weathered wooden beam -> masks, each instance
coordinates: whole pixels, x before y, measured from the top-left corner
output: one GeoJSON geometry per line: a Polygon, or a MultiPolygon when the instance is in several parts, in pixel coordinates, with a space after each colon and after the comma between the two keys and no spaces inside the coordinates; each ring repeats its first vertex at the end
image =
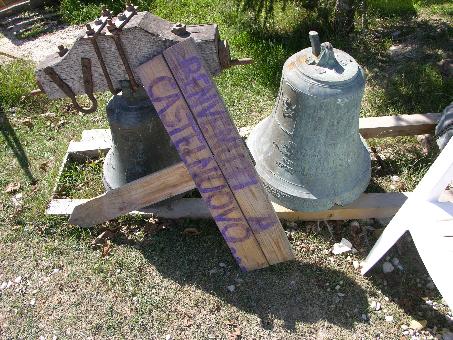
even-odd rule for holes
{"type": "MultiPolygon", "coordinates": [[[[119,38],[124,49],[127,60],[136,80],[140,82],[135,70],[141,64],[161,53],[165,49],[174,44],[191,37],[196,40],[197,48],[212,75],[218,74],[222,68],[219,56],[219,45],[221,49],[223,42],[219,40],[219,33],[216,25],[212,24],[206,25],[187,25],[185,33],[175,33],[174,24],[158,17],[148,12],[139,12],[124,26],[119,34],[119,38]]],[[[46,74],[44,69],[51,67],[76,95],[85,93],[82,71],[81,58],[87,58],[91,60],[91,73],[95,92],[109,91],[109,87],[93,44],[82,29],[78,38],[68,52],[60,56],[56,45],[54,53],[50,55],[37,66],[36,77],[39,85],[51,99],[67,96],[46,74]]],[[[120,81],[129,78],[115,43],[113,35],[104,28],[103,33],[96,36],[96,40],[113,86],[117,90],[121,90],[120,81]]],[[[90,24],[95,27],[95,21],[90,24]]],[[[229,56],[222,56],[229,60],[229,56]]],[[[220,50],[225,53],[225,49],[220,50]]]]}
{"type": "MultiPolygon", "coordinates": [[[[272,203],[278,217],[283,220],[292,221],[340,220],[379,218],[392,217],[398,210],[406,200],[411,193],[364,193],[354,202],[346,206],[335,206],[328,210],[317,212],[309,212],[293,211],[274,203],[272,203]]],[[[163,218],[212,218],[208,208],[203,200],[199,198],[181,198],[183,199],[173,200],[161,205],[155,205],[151,207],[142,208],[130,212],[134,214],[146,215],[153,214],[163,218]]],[[[53,199],[45,212],[50,215],[71,215],[75,207],[90,201],[86,199],[53,199]]]]}
{"type": "Polygon", "coordinates": [[[429,134],[434,132],[435,127],[441,115],[440,113],[430,113],[426,114],[415,114],[401,115],[377,117],[361,118],[359,123],[360,133],[363,138],[376,138],[389,137],[413,135],[429,134]]]}
{"type": "Polygon", "coordinates": [[[193,40],[188,39],[165,50],[162,56],[158,56],[138,68],[138,72],[146,90],[176,148],[207,205],[215,221],[238,263],[243,269],[250,270],[293,259],[293,255],[287,238],[257,174],[246,147],[236,129],[201,57],[193,40]]]}

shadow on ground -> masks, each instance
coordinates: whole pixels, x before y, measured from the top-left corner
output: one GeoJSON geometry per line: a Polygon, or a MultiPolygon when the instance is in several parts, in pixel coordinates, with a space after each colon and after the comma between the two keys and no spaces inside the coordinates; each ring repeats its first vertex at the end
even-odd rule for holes
{"type": "Polygon", "coordinates": [[[281,320],[287,330],[295,330],[296,322],[313,323],[324,320],[347,329],[353,328],[355,323],[363,323],[362,314],[367,314],[368,304],[365,292],[360,286],[342,272],[325,268],[308,262],[294,261],[247,273],[241,272],[234,261],[226,245],[213,222],[193,222],[202,234],[195,236],[186,236],[182,232],[188,223],[183,221],[174,222],[165,230],[148,237],[138,244],[121,235],[113,240],[119,244],[128,244],[140,249],[146,258],[161,275],[183,285],[195,286],[200,289],[219,298],[245,312],[258,316],[264,329],[274,329],[274,321],[281,320]],[[343,281],[342,287],[347,290],[344,297],[339,297],[331,283],[343,281]],[[235,291],[231,292],[226,288],[230,285],[235,285],[235,291]],[[224,263],[224,267],[218,265],[224,263]]]}
{"type": "Polygon", "coordinates": [[[409,315],[418,320],[427,320],[428,324],[427,327],[447,328],[451,326],[443,314],[426,303],[427,300],[438,301],[443,299],[437,289],[429,288],[427,284],[431,279],[425,267],[411,238],[408,232],[400,238],[397,244],[390,249],[386,256],[399,258],[404,269],[401,271],[397,269],[390,273],[386,274],[382,273],[382,264],[385,258],[381,259],[367,274],[371,282],[388,297],[395,302],[409,315]]]}
{"type": "Polygon", "coordinates": [[[6,143],[13,153],[24,173],[29,182],[33,184],[36,180],[32,173],[30,169],[30,164],[28,158],[24,149],[19,139],[16,134],[14,129],[11,125],[6,115],[0,107],[0,132],[4,139],[6,143]]]}
{"type": "MultiPolygon", "coordinates": [[[[308,256],[301,255],[305,250],[293,244],[298,260],[280,264],[248,273],[241,272],[231,256],[228,248],[213,222],[207,221],[181,220],[164,222],[165,228],[159,232],[146,234],[142,241],[135,240],[122,233],[117,233],[112,241],[118,245],[126,245],[139,249],[152,266],[164,277],[185,286],[194,286],[216,297],[246,313],[256,315],[260,320],[263,329],[273,330],[276,322],[282,322],[285,329],[295,332],[297,323],[314,323],[323,320],[346,329],[353,329],[357,323],[367,323],[363,316],[368,314],[369,304],[366,291],[346,273],[319,265],[308,256]],[[189,236],[184,234],[183,229],[195,226],[201,234],[189,236]],[[227,289],[228,285],[235,285],[234,293],[227,289]],[[341,283],[341,290],[334,290],[337,283],[341,283]],[[338,293],[346,295],[340,297],[338,293]]],[[[400,251],[399,257],[404,268],[402,272],[396,270],[390,274],[382,274],[382,260],[368,274],[370,283],[393,301],[409,315],[415,319],[427,319],[428,326],[449,327],[444,314],[428,306],[425,302],[427,297],[439,301],[440,296],[437,290],[425,288],[429,276],[412,242],[402,241],[390,251],[390,255],[400,251]]],[[[351,237],[345,234],[346,229],[343,225],[341,237],[351,237]]],[[[364,256],[368,252],[375,240],[364,250],[364,256]]]]}
{"type": "Polygon", "coordinates": [[[34,40],[45,34],[54,32],[67,26],[62,23],[59,13],[55,13],[56,9],[48,9],[34,9],[29,11],[25,11],[21,13],[16,13],[4,18],[2,18],[0,23],[1,33],[5,35],[14,45],[19,46],[23,44],[25,39],[28,41],[34,40]]]}

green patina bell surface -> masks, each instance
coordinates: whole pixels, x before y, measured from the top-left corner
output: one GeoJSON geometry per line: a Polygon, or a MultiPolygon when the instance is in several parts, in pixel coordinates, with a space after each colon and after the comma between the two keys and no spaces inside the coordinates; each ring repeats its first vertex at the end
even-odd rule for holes
{"type": "Polygon", "coordinates": [[[256,162],[256,168],[269,194],[272,201],[294,210],[305,211],[316,211],[328,209],[336,204],[343,205],[353,202],[366,188],[370,179],[371,160],[365,142],[359,134],[359,115],[365,84],[365,79],[363,70],[352,57],[343,51],[333,48],[330,43],[319,44],[319,38],[316,32],[310,32],[311,47],[303,50],[290,57],[284,64],[279,93],[273,112],[255,127],[246,142],[256,162]]]}
{"type": "Polygon", "coordinates": [[[107,116],[111,132],[113,144],[105,159],[103,169],[103,181],[107,190],[115,189],[127,183],[170,166],[180,161],[180,158],[145,91],[142,86],[132,93],[128,81],[123,81],[122,86],[122,92],[112,97],[107,106],[107,116]]]}

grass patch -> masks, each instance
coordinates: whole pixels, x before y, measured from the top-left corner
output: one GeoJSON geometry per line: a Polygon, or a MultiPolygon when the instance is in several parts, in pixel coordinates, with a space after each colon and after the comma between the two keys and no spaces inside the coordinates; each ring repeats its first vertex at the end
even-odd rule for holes
{"type": "Polygon", "coordinates": [[[452,19],[453,15],[453,3],[448,0],[415,0],[414,3],[415,8],[420,12],[428,12],[429,14],[440,15],[444,16],[446,18],[452,19]]]}
{"type": "Polygon", "coordinates": [[[413,0],[400,0],[396,1],[390,0],[368,0],[367,3],[371,11],[374,12],[373,14],[381,16],[386,16],[390,17],[395,16],[414,15],[416,14],[416,10],[414,6],[413,0]]]}
{"type": "Polygon", "coordinates": [[[69,162],[60,177],[58,185],[56,189],[56,198],[88,198],[97,196],[101,194],[105,191],[102,181],[102,168],[104,160],[104,156],[94,160],[90,160],[83,163],[69,162]]]}
{"type": "Polygon", "coordinates": [[[16,60],[7,64],[0,64],[0,73],[2,77],[2,80],[0,84],[0,103],[1,109],[6,110],[21,103],[21,98],[27,95],[30,91],[34,89],[35,84],[34,71],[34,65],[30,62],[25,62],[20,60],[16,60]]]}

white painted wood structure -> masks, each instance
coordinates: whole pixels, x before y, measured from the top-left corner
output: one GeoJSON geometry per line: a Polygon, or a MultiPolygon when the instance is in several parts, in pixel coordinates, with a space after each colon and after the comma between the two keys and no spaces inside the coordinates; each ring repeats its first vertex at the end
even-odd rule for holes
{"type": "Polygon", "coordinates": [[[433,281],[451,309],[453,310],[453,267],[450,263],[453,259],[453,202],[441,202],[440,198],[442,194],[453,179],[453,139],[451,139],[412,193],[387,226],[364,262],[361,274],[368,272],[379,260],[397,241],[406,231],[410,232],[417,249],[423,262],[433,281]]]}

